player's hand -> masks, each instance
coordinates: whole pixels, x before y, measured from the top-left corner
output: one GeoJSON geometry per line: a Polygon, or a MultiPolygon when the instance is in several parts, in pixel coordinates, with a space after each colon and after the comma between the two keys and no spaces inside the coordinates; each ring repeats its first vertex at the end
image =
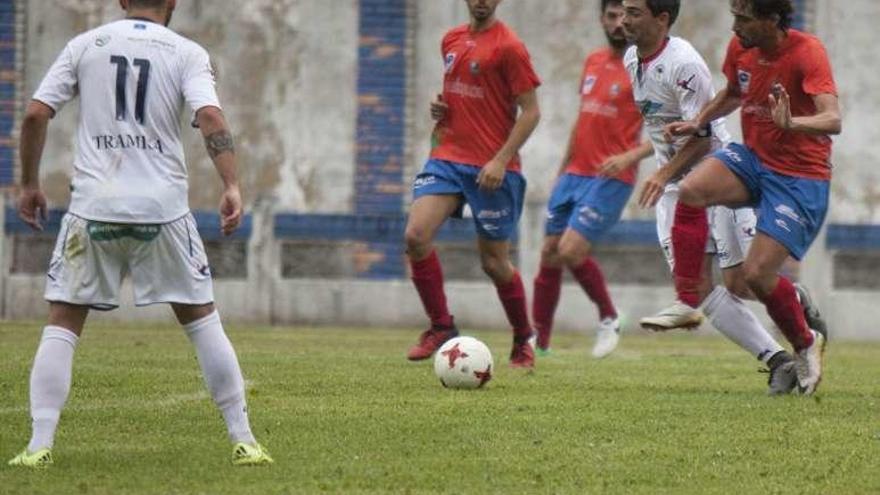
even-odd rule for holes
{"type": "Polygon", "coordinates": [[[19,193],[18,208],[19,217],[34,230],[43,231],[41,219],[44,223],[47,219],[47,201],[45,196],[39,188],[27,187],[23,187],[19,193]]]}
{"type": "Polygon", "coordinates": [[[665,167],[662,167],[656,171],[647,179],[642,187],[639,198],[639,205],[644,208],[649,208],[655,206],[664,192],[666,186],[669,180],[664,170],[665,167]]]}
{"type": "Polygon", "coordinates": [[[493,159],[484,166],[480,171],[476,179],[480,189],[486,191],[492,191],[496,190],[502,185],[506,170],[506,164],[497,159],[493,159]]]}
{"type": "Polygon", "coordinates": [[[792,126],[792,119],[790,103],[790,98],[784,87],[780,83],[774,84],[768,97],[772,117],[775,124],[783,130],[790,130],[792,126]]]}
{"type": "Polygon", "coordinates": [[[621,153],[621,154],[610,156],[601,164],[598,172],[600,176],[611,177],[616,176],[624,170],[633,165],[634,161],[628,153],[621,153]]]}
{"type": "Polygon", "coordinates": [[[430,103],[430,110],[431,118],[436,121],[440,121],[445,117],[448,110],[448,106],[443,100],[442,94],[437,94],[436,99],[430,103]]]}
{"type": "Polygon", "coordinates": [[[692,121],[680,121],[667,124],[663,129],[663,134],[667,143],[672,143],[677,137],[694,135],[698,132],[699,128],[696,122],[692,121]]]}
{"type": "Polygon", "coordinates": [[[242,200],[238,186],[231,186],[226,188],[223,194],[220,205],[221,229],[224,235],[230,235],[239,227],[242,216],[242,200]]]}

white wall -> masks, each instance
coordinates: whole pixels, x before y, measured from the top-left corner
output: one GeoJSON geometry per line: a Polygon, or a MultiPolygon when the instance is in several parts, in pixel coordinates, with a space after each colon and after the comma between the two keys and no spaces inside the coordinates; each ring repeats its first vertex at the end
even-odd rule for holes
{"type": "MultiPolygon", "coordinates": [[[[350,212],[354,168],[355,90],[358,34],[357,0],[183,0],[171,26],[207,46],[219,69],[220,93],[235,130],[250,201],[258,197],[270,198],[255,224],[265,224],[273,209],[319,212],[350,212]]],[[[535,268],[541,235],[541,211],[577,108],[577,81],[585,53],[605,42],[598,23],[598,0],[505,0],[498,14],[524,38],[544,83],[539,94],[544,119],[523,151],[530,206],[523,219],[523,267],[527,281],[535,268]]],[[[844,134],[836,140],[831,222],[880,223],[880,171],[880,140],[875,70],[880,64],[873,21],[880,17],[880,3],[873,0],[817,0],[816,31],[828,46],[840,90],[844,116],[844,134]]],[[[416,295],[408,282],[286,281],[277,277],[277,250],[265,225],[251,242],[250,279],[246,282],[217,282],[218,303],[230,318],[255,321],[421,326],[423,321],[416,295]]],[[[412,177],[427,156],[431,122],[426,113],[429,100],[440,87],[442,65],[438,45],[445,30],[468,19],[463,0],[417,0],[417,27],[413,57],[412,156],[406,174],[412,177]]],[[[30,92],[67,39],[83,30],[119,16],[116,0],[30,0],[27,85],[30,92]]],[[[805,274],[840,337],[877,338],[871,323],[880,319],[876,293],[831,290],[829,255],[818,242],[805,265],[805,274]]],[[[730,35],[726,1],[685,0],[675,33],[691,40],[715,72],[719,88],[724,81],[717,73],[730,35]]],[[[52,124],[44,164],[44,181],[54,205],[66,205],[66,189],[76,112],[71,107],[52,124]]],[[[507,327],[489,283],[450,284],[450,300],[463,326],[507,327]]],[[[5,316],[19,318],[39,317],[45,310],[41,300],[42,278],[16,276],[5,280],[5,316]]],[[[194,181],[193,207],[214,208],[218,185],[197,134],[189,133],[186,144],[194,181]]],[[[634,317],[653,311],[672,298],[671,290],[616,285],[611,291],[622,310],[634,317]]],[[[595,324],[594,312],[576,286],[565,289],[557,323],[561,329],[583,329],[595,324]]],[[[116,313],[121,318],[156,317],[165,311],[116,313]]],[[[651,218],[653,213],[629,206],[626,218],[651,218]]],[[[736,118],[730,128],[738,135],[736,118]]],[[[653,167],[646,161],[643,173],[653,167]]]]}

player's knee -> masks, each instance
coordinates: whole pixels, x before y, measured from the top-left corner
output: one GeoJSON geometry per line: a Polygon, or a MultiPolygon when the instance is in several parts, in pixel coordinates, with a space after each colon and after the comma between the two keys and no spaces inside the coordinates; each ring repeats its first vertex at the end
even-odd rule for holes
{"type": "Polygon", "coordinates": [[[590,254],[591,246],[589,242],[578,236],[566,236],[560,243],[558,249],[560,258],[565,265],[569,267],[574,268],[581,265],[590,254]]]}
{"type": "Polygon", "coordinates": [[[679,186],[679,202],[695,208],[705,208],[707,205],[705,195],[686,181],[683,181],[679,186]]]}
{"type": "Polygon", "coordinates": [[[507,260],[492,256],[481,256],[481,268],[487,276],[493,280],[502,280],[507,273],[508,269],[507,260]]]}
{"type": "Polygon", "coordinates": [[[407,227],[404,237],[407,250],[407,252],[414,253],[420,252],[426,249],[430,245],[431,239],[427,232],[423,229],[416,227],[407,227]]]}
{"type": "Polygon", "coordinates": [[[559,257],[566,266],[574,268],[581,265],[589,255],[589,250],[577,245],[566,244],[560,246],[559,253],[559,257]]]}
{"type": "Polygon", "coordinates": [[[769,296],[775,287],[771,287],[774,276],[774,274],[769,272],[758,263],[746,263],[743,267],[743,277],[748,288],[755,295],[760,298],[769,296]]]}
{"type": "Polygon", "coordinates": [[[541,257],[542,263],[549,263],[554,261],[559,257],[558,243],[545,243],[541,250],[541,257]]]}

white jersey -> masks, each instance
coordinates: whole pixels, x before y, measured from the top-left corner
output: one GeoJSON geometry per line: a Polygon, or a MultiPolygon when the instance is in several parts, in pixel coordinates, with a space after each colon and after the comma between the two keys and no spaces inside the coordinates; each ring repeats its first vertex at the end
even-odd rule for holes
{"type": "MultiPolygon", "coordinates": [[[[664,166],[680,150],[690,137],[684,136],[671,143],[666,142],[663,133],[664,126],[672,122],[695,119],[703,108],[715,95],[711,74],[704,60],[691,44],[679,37],[671,37],[660,52],[646,60],[640,60],[635,46],[629,47],[624,57],[624,64],[632,82],[634,97],[643,117],[644,126],[653,144],[658,166],[664,166]]],[[[712,151],[719,149],[731,140],[722,119],[716,119],[711,125],[712,151]]]]}
{"type": "Polygon", "coordinates": [[[219,107],[209,55],[202,47],[159,24],[139,19],[126,19],[107,24],[78,36],[68,43],[43,80],[33,98],[58,111],[73,98],[80,96],[80,110],[70,212],[85,219],[118,223],[168,223],[189,213],[187,171],[180,136],[180,116],[185,103],[193,113],[206,106],[219,107]]]}

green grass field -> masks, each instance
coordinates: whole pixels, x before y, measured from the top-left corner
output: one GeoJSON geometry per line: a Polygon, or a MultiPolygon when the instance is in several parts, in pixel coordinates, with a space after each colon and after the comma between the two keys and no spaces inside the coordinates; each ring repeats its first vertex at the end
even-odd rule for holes
{"type": "Polygon", "coordinates": [[[242,469],[228,465],[230,450],[221,418],[203,388],[194,354],[181,330],[174,328],[90,326],[76,353],[73,390],[56,439],[54,467],[44,472],[13,470],[4,463],[26,444],[29,434],[27,378],[39,335],[39,325],[1,323],[0,404],[1,494],[186,494],[379,493],[634,493],[851,494],[880,492],[880,344],[830,344],[825,379],[816,398],[764,396],[766,376],[756,372],[760,364],[722,339],[684,335],[626,334],[618,353],[600,362],[585,358],[591,342],[576,335],[557,335],[555,356],[540,360],[533,374],[506,369],[509,336],[501,332],[472,332],[488,343],[495,356],[497,373],[486,389],[471,392],[444,390],[433,375],[431,363],[407,363],[403,354],[418,332],[353,329],[278,329],[232,326],[229,331],[249,383],[249,402],[255,434],[277,459],[273,467],[242,469]]]}

